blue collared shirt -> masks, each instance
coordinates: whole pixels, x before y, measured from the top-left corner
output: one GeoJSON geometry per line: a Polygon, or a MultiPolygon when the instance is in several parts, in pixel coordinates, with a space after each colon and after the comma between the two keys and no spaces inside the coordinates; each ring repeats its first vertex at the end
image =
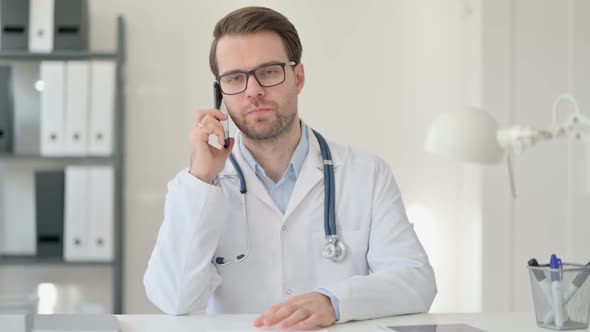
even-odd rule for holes
{"type": "Polygon", "coordinates": [[[278,183],[275,183],[272,179],[267,176],[265,171],[240,139],[239,145],[240,151],[247,163],[265,187],[278,208],[284,214],[286,210],[289,200],[295,186],[296,181],[298,177],[309,150],[309,140],[307,136],[307,126],[302,123],[302,133],[300,141],[295,150],[288,166],[278,183]]]}
{"type": "MultiPolygon", "coordinates": [[[[259,164],[251,153],[244,144],[242,139],[239,142],[240,152],[249,166],[255,173],[258,178],[263,184],[280,211],[284,214],[288,205],[292,193],[304,162],[308,154],[309,148],[308,128],[306,124],[301,122],[302,129],[300,141],[295,150],[288,166],[278,183],[276,183],[270,178],[266,174],[264,170],[259,164]]],[[[335,295],[322,287],[314,291],[328,296],[331,300],[336,316],[336,320],[339,320],[339,301],[335,295]]]]}

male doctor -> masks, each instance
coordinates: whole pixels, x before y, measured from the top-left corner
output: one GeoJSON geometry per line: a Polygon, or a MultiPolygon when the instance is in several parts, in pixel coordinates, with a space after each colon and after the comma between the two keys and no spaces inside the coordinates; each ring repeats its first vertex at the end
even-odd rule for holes
{"type": "Polygon", "coordinates": [[[227,148],[216,149],[207,142],[213,133],[222,146],[226,137],[221,122],[228,118],[216,108],[198,111],[190,133],[191,155],[190,167],[180,172],[169,182],[165,205],[165,215],[143,281],[149,299],[164,312],[175,315],[189,314],[206,307],[209,313],[260,313],[253,323],[255,327],[304,328],[325,327],[338,322],[428,311],[437,292],[433,270],[427,256],[406,216],[399,190],[388,165],[376,156],[356,151],[329,141],[335,182],[335,212],[337,236],[344,249],[337,260],[323,256],[327,241],[323,222],[325,205],[324,164],[318,138],[309,126],[298,117],[298,96],[305,83],[304,66],[301,62],[302,46],[295,27],[281,14],[268,8],[248,7],[231,12],[216,24],[210,54],[210,66],[223,93],[223,98],[232,119],[240,131],[227,148]],[[238,166],[243,173],[248,191],[241,195],[238,166]],[[235,158],[238,168],[229,160],[230,152],[235,158]]]}

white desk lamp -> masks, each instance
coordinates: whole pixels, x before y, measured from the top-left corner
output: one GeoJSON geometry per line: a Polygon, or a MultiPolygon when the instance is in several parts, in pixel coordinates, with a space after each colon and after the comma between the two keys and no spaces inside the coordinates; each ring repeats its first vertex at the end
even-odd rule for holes
{"type": "Polygon", "coordinates": [[[508,153],[508,162],[511,185],[513,197],[515,193],[510,156],[514,154],[519,154],[541,141],[565,137],[570,137],[590,142],[590,119],[581,113],[574,97],[569,94],[562,94],[555,101],[552,108],[552,129],[537,129],[527,126],[516,126],[505,128],[499,128],[496,120],[486,112],[474,107],[444,113],[435,118],[427,134],[425,146],[426,150],[434,154],[450,157],[457,160],[488,164],[500,162],[503,158],[504,152],[508,153]],[[574,108],[562,119],[558,119],[559,106],[562,101],[569,101],[574,108]]]}

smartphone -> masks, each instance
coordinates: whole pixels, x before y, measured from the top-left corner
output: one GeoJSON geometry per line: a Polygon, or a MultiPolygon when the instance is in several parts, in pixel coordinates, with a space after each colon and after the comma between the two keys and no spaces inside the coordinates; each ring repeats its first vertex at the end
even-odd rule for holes
{"type": "Polygon", "coordinates": [[[222,92],[218,82],[214,82],[214,108],[219,110],[223,113],[228,116],[228,119],[225,121],[220,121],[224,128],[225,135],[224,148],[229,148],[230,144],[229,135],[229,113],[223,102],[222,92]]]}

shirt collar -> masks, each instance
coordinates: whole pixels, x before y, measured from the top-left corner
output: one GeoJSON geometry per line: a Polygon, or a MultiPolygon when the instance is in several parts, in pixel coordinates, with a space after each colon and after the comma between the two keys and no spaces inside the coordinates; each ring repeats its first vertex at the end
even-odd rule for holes
{"type": "MultiPolygon", "coordinates": [[[[292,156],[291,160],[287,169],[291,169],[295,172],[295,177],[298,177],[309,150],[309,146],[308,129],[306,124],[302,121],[300,121],[301,127],[301,137],[299,143],[296,148],[292,156]]],[[[266,174],[255,158],[244,144],[243,140],[239,140],[239,145],[240,151],[244,159],[252,170],[256,173],[260,171],[264,174],[266,174]]]]}

